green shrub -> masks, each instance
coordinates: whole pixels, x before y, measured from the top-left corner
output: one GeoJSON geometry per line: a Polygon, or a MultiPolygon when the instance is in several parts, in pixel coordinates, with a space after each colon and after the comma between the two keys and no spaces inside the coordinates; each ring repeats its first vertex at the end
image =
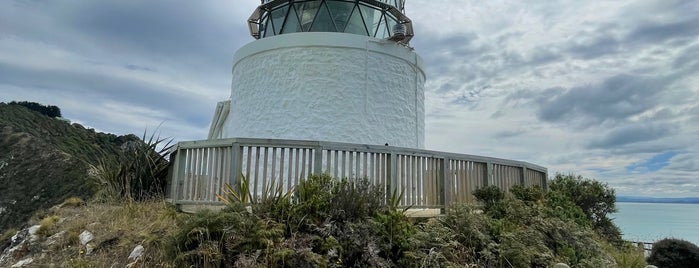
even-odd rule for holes
{"type": "Polygon", "coordinates": [[[521,185],[513,185],[509,190],[513,197],[520,200],[527,202],[534,203],[539,203],[543,202],[545,196],[545,192],[543,190],[540,186],[535,186],[529,187],[521,185]]]}
{"type": "Polygon", "coordinates": [[[648,258],[648,263],[661,267],[699,267],[699,247],[698,247],[690,242],[684,240],[671,238],[667,238],[654,243],[650,255],[648,258]]]}
{"type": "MultiPolygon", "coordinates": [[[[199,257],[209,255],[207,250],[210,245],[206,245],[212,241],[222,243],[227,226],[234,222],[238,221],[239,214],[219,212],[214,212],[207,210],[203,210],[189,217],[184,221],[176,234],[171,239],[171,253],[176,257],[175,261],[191,261],[199,257]]],[[[217,244],[216,247],[221,247],[221,244],[217,244]]]]}
{"type": "Polygon", "coordinates": [[[505,193],[499,187],[492,185],[476,189],[473,193],[474,197],[483,205],[483,208],[486,213],[495,218],[500,218],[504,216],[504,207],[502,206],[502,202],[505,197],[505,193]]]}
{"type": "MultiPolygon", "coordinates": [[[[617,211],[615,204],[616,200],[614,189],[610,187],[605,183],[573,175],[563,175],[559,173],[555,175],[554,179],[549,182],[549,198],[557,202],[552,205],[556,207],[560,206],[567,210],[572,209],[567,205],[571,202],[580,209],[595,230],[606,239],[616,244],[621,244],[621,233],[619,229],[608,216],[617,211]]],[[[576,218],[575,211],[566,211],[560,214],[576,218]]]]}

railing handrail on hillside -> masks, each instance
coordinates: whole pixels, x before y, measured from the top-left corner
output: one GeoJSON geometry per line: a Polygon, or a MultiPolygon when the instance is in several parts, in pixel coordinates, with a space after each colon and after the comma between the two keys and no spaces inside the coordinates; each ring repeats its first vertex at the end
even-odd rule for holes
{"type": "Polygon", "coordinates": [[[446,209],[453,203],[473,202],[472,190],[489,185],[495,185],[505,190],[516,184],[537,185],[547,189],[547,168],[526,162],[481,156],[388,146],[316,141],[242,138],[226,139],[179,142],[173,150],[173,167],[168,194],[175,204],[190,205],[220,205],[215,194],[220,194],[225,183],[234,185],[241,175],[247,177],[256,199],[269,185],[280,185],[287,191],[296,186],[300,179],[312,174],[329,174],[335,177],[366,178],[376,185],[385,185],[387,194],[397,190],[403,192],[402,206],[410,206],[414,208],[433,208],[446,209]]]}

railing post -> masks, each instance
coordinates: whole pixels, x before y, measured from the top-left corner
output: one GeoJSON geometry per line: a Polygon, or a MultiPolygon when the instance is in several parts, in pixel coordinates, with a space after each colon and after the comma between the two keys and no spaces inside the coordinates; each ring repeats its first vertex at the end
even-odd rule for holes
{"type": "Polygon", "coordinates": [[[181,156],[179,156],[179,147],[177,144],[174,151],[171,155],[171,159],[174,158],[172,175],[170,179],[171,186],[170,191],[170,197],[172,200],[172,204],[176,204],[179,198],[179,192],[180,174],[182,172],[180,169],[180,164],[185,162],[180,160],[181,156]]]}
{"type": "Polygon", "coordinates": [[[313,172],[318,176],[322,174],[322,157],[323,147],[319,145],[314,147],[314,164],[313,172]]]}
{"type": "Polygon", "coordinates": [[[395,152],[391,151],[387,154],[389,154],[387,158],[387,173],[388,173],[386,177],[387,179],[387,193],[389,196],[394,193],[393,192],[397,190],[397,156],[395,152]]]}
{"type": "Polygon", "coordinates": [[[444,215],[447,213],[451,203],[452,182],[450,174],[450,160],[447,156],[441,159],[439,177],[440,175],[439,181],[441,181],[440,193],[441,191],[443,198],[444,215]]]}
{"type": "Polygon", "coordinates": [[[523,165],[522,168],[522,174],[520,183],[522,186],[526,186],[527,171],[527,167],[523,165]]]}
{"type": "Polygon", "coordinates": [[[493,177],[493,168],[494,170],[493,163],[491,162],[487,162],[486,177],[484,182],[484,186],[488,186],[496,184],[494,182],[495,179],[493,177]]]}
{"type": "Polygon", "coordinates": [[[231,176],[229,179],[229,184],[232,186],[237,185],[238,182],[242,173],[242,148],[238,142],[234,142],[231,146],[232,153],[231,162],[231,176]]]}

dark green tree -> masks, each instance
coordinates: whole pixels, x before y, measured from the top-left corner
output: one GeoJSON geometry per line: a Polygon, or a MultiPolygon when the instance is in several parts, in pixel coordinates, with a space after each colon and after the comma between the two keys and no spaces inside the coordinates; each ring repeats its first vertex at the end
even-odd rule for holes
{"type": "Polygon", "coordinates": [[[59,107],[51,105],[43,105],[35,102],[21,101],[19,102],[13,101],[7,104],[12,105],[17,105],[22,106],[50,117],[61,117],[61,112],[59,107]]]}
{"type": "Polygon", "coordinates": [[[616,200],[615,191],[605,183],[575,175],[565,175],[558,173],[549,183],[549,199],[561,200],[561,202],[570,201],[580,208],[594,229],[601,235],[613,242],[621,241],[621,233],[618,227],[614,225],[613,220],[608,216],[617,211],[615,204],[616,200]]]}

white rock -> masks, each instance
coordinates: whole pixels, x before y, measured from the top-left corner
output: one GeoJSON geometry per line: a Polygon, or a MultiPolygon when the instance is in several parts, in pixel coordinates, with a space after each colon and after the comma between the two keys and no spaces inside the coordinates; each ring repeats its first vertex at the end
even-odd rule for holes
{"type": "Polygon", "coordinates": [[[553,268],[569,268],[571,267],[566,264],[562,263],[558,263],[554,265],[553,268]]]}
{"type": "Polygon", "coordinates": [[[40,228],[40,225],[35,225],[28,228],[28,233],[30,237],[30,242],[34,242],[34,241],[38,240],[38,236],[36,234],[40,228]]]}
{"type": "Polygon", "coordinates": [[[145,249],[144,248],[142,245],[137,245],[132,251],[128,258],[130,260],[136,260],[140,258],[141,258],[145,249]]]}
{"type": "Polygon", "coordinates": [[[86,244],[90,242],[94,239],[94,235],[90,232],[86,230],[79,235],[79,237],[81,245],[85,246],[86,244]]]}
{"type": "Polygon", "coordinates": [[[644,268],[659,268],[657,266],[653,265],[648,265],[644,268]]]}
{"type": "Polygon", "coordinates": [[[33,258],[29,257],[30,258],[23,259],[11,266],[13,268],[24,267],[32,263],[33,262],[33,258]]]}
{"type": "Polygon", "coordinates": [[[65,235],[66,232],[65,231],[61,231],[51,236],[46,239],[46,245],[50,246],[54,244],[65,235]]]}
{"type": "Polygon", "coordinates": [[[95,246],[91,243],[90,243],[85,246],[86,247],[85,252],[86,255],[90,255],[93,251],[94,253],[95,246]]]}
{"type": "Polygon", "coordinates": [[[16,243],[20,236],[20,231],[19,231],[15,233],[16,234],[11,237],[11,241],[13,244],[16,243]]]}

